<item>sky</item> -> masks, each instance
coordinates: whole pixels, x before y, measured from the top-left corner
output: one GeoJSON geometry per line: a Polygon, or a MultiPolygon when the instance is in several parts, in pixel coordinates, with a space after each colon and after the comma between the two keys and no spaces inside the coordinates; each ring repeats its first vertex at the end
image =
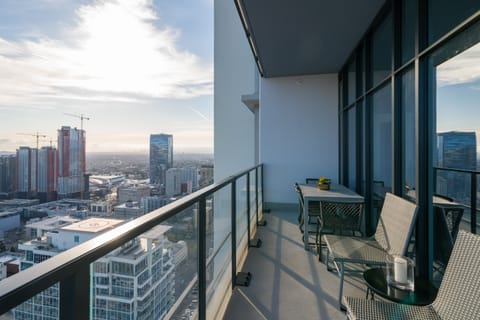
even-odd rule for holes
{"type": "Polygon", "coordinates": [[[87,152],[148,152],[149,135],[153,133],[173,134],[175,152],[213,153],[213,0],[1,0],[0,5],[0,151],[14,151],[21,145],[36,147],[36,132],[48,137],[40,139],[40,146],[56,142],[58,129],[62,126],[81,127],[81,119],[65,114],[84,115],[91,119],[83,123],[87,138],[87,152]]]}
{"type": "Polygon", "coordinates": [[[479,43],[437,66],[436,70],[437,82],[436,103],[437,109],[437,132],[460,131],[465,131],[476,132],[477,140],[477,152],[480,152],[480,47],[479,43]]]}

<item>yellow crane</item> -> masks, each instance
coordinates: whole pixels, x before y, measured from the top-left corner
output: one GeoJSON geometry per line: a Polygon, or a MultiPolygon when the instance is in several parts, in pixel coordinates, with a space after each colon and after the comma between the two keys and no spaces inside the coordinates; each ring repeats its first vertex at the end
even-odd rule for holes
{"type": "Polygon", "coordinates": [[[40,137],[45,138],[47,137],[47,135],[39,134],[41,133],[37,132],[33,134],[31,133],[17,133],[17,135],[26,135],[36,137],[36,147],[38,151],[39,145],[39,139],[40,137]]]}
{"type": "Polygon", "coordinates": [[[79,118],[81,121],[81,130],[83,130],[83,120],[89,120],[92,118],[88,117],[87,117],[83,114],[77,115],[79,114],[63,113],[66,115],[73,117],[79,118]]]}

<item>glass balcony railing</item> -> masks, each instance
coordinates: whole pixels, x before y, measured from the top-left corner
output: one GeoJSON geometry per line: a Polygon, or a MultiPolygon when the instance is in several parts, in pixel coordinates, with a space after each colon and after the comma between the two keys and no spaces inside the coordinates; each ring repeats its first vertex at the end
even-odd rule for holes
{"type": "Polygon", "coordinates": [[[479,185],[480,181],[476,178],[480,173],[480,171],[469,170],[439,167],[435,167],[434,170],[434,190],[436,195],[445,196],[449,198],[462,207],[464,211],[459,228],[462,229],[467,230],[473,233],[477,233],[478,225],[478,217],[480,205],[479,200],[478,193],[480,190],[479,185]]]}
{"type": "Polygon", "coordinates": [[[242,264],[262,216],[262,196],[263,166],[258,165],[198,191],[159,209],[112,229],[63,252],[57,252],[40,263],[35,263],[21,272],[1,281],[0,290],[0,317],[8,319],[32,319],[40,315],[45,319],[209,319],[216,317],[228,294],[237,281],[237,270],[242,264]]]}

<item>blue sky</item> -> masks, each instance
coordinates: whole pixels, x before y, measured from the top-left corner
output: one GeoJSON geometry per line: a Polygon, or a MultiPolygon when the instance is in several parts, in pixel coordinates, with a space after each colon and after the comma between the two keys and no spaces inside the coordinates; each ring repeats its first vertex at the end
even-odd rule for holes
{"type": "MultiPolygon", "coordinates": [[[[169,133],[174,135],[174,150],[185,152],[213,152],[213,0],[88,0],[1,0],[0,5],[0,151],[13,151],[20,145],[35,146],[35,138],[16,134],[41,132],[56,141],[56,130],[63,125],[80,126],[79,120],[63,113],[84,114],[92,118],[83,124],[87,132],[87,151],[120,152],[148,151],[149,133],[169,133]]],[[[42,144],[48,145],[48,137],[42,144]]]]}

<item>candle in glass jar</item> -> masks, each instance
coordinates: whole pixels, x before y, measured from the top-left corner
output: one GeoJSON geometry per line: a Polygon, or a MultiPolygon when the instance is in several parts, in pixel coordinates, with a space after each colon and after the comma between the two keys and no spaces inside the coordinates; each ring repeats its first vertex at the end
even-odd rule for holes
{"type": "Polygon", "coordinates": [[[407,260],[401,257],[394,257],[394,278],[395,282],[402,283],[406,283],[407,281],[407,260]]]}

